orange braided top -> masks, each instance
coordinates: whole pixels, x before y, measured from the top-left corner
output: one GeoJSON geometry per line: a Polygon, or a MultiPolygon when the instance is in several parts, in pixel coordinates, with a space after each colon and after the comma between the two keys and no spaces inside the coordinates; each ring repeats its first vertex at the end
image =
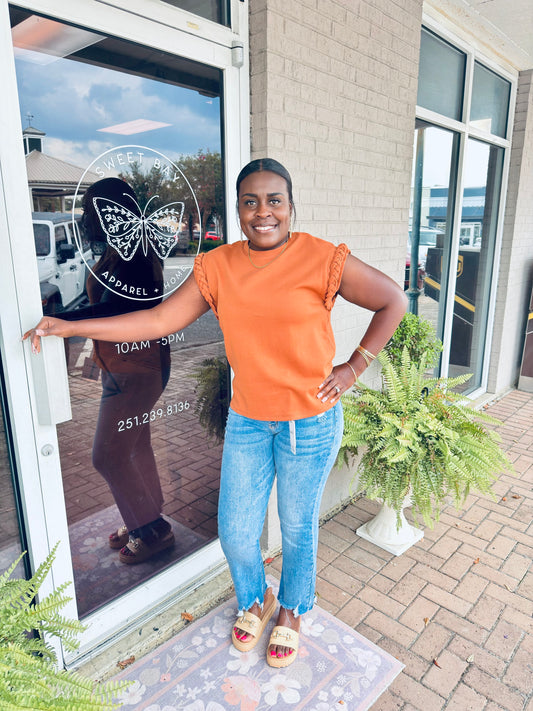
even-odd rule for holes
{"type": "Polygon", "coordinates": [[[224,337],[227,356],[234,373],[231,407],[237,413],[250,418],[268,421],[288,421],[313,416],[331,407],[330,403],[322,403],[316,396],[320,384],[331,371],[335,345],[331,322],[331,312],[340,284],[345,262],[349,251],[345,243],[338,246],[305,233],[292,233],[288,244],[273,250],[248,252],[248,242],[241,242],[221,246],[195,258],[194,273],[198,286],[219,320],[224,337]]]}

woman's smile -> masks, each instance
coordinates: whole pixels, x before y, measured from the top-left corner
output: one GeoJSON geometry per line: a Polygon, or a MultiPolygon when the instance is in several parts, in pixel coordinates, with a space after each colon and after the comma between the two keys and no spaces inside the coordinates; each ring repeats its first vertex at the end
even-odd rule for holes
{"type": "Polygon", "coordinates": [[[261,171],[250,174],[241,182],[238,200],[239,217],[243,233],[248,238],[251,250],[271,250],[282,245],[288,238],[292,208],[284,178],[270,171],[261,171]]]}

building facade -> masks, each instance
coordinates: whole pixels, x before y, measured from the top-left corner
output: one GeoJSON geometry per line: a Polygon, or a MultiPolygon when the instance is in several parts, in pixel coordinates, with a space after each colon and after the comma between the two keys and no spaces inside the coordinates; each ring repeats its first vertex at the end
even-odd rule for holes
{"type": "MultiPolygon", "coordinates": [[[[83,339],[47,340],[42,355],[34,356],[19,336],[45,313],[71,312],[87,305],[86,277],[133,308],[144,308],[180,287],[197,253],[240,238],[235,212],[234,180],[248,159],[269,155],[285,164],[294,179],[297,227],[338,244],[344,241],[355,255],[385,272],[408,289],[411,309],[432,321],[444,345],[439,374],[473,373],[466,392],[473,401],[502,393],[518,384],[532,284],[533,205],[533,17],[529,2],[458,3],[453,0],[295,0],[111,0],[28,0],[14,4],[2,0],[0,7],[0,57],[5,92],[0,141],[1,298],[0,303],[3,428],[0,470],[5,489],[0,518],[5,535],[1,550],[3,570],[24,549],[29,554],[17,570],[26,575],[59,543],[48,590],[71,579],[75,595],[68,612],[88,623],[79,653],[63,658],[74,665],[222,571],[225,565],[217,537],[216,511],[223,425],[231,384],[221,335],[213,315],[159,343],[110,344],[110,355],[123,373],[137,374],[169,353],[171,366],[158,400],[133,399],[106,424],[101,372],[94,360],[95,345],[83,339]],[[133,486],[135,470],[152,471],[163,498],[163,513],[175,532],[174,547],[135,567],[121,564],[107,537],[121,526],[121,487],[133,486]],[[109,178],[125,180],[135,193],[126,199],[102,197],[93,203],[106,237],[83,230],[84,196],[89,186],[109,178]],[[124,268],[143,253],[164,266],[160,281],[149,284],[124,268]],[[121,275],[100,261],[107,248],[120,256],[121,275]],[[106,467],[119,476],[111,489],[101,475],[106,467]]],[[[339,299],[333,312],[339,362],[351,354],[371,317],[339,299]]],[[[339,468],[330,475],[322,511],[334,509],[349,497],[351,472],[339,468]]],[[[279,547],[274,491],[265,526],[265,553],[279,547]]],[[[364,376],[368,383],[377,378],[375,367],[364,376]]]]}

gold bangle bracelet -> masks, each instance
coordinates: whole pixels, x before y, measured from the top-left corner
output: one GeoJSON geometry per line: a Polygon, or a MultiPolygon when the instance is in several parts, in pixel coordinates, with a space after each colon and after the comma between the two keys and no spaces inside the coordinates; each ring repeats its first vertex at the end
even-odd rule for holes
{"type": "Polygon", "coordinates": [[[366,349],[360,345],[356,348],[356,351],[360,353],[363,357],[367,363],[367,365],[370,365],[370,361],[375,360],[376,356],[366,349]]]}
{"type": "Polygon", "coordinates": [[[364,351],[360,350],[359,346],[357,349],[356,347],[356,352],[358,352],[364,360],[366,364],[367,367],[370,366],[371,362],[370,360],[364,351]]]}
{"type": "Polygon", "coordinates": [[[357,383],[357,375],[354,369],[350,363],[351,362],[346,361],[346,363],[352,371],[354,375],[354,385],[356,381],[357,383]]]}

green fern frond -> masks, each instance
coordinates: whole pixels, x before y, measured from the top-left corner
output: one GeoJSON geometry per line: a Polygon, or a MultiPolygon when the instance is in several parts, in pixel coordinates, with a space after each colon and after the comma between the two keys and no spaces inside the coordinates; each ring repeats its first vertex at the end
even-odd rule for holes
{"type": "Polygon", "coordinates": [[[77,635],[85,628],[79,621],[65,618],[59,613],[70,599],[64,593],[69,584],[63,584],[42,600],[36,600],[39,589],[51,569],[57,545],[30,580],[10,579],[22,556],[18,558],[0,578],[0,710],[5,711],[111,711],[122,706],[116,699],[129,682],[94,683],[75,673],[58,669],[55,653],[43,639],[42,634],[60,637],[66,648],[72,651],[78,647],[77,635]]]}
{"type": "Polygon", "coordinates": [[[199,368],[192,375],[197,381],[196,391],[197,397],[195,411],[199,418],[199,422],[206,430],[208,438],[212,438],[218,443],[223,441],[228,411],[229,393],[229,379],[227,362],[225,358],[208,358],[203,360],[199,368]]]}
{"type": "Polygon", "coordinates": [[[499,472],[513,472],[513,466],[499,445],[501,438],[493,428],[501,423],[486,413],[469,407],[464,396],[452,390],[465,383],[472,375],[466,374],[451,378],[427,378],[427,359],[423,354],[418,363],[412,361],[406,348],[395,365],[384,351],[378,356],[382,369],[382,390],[373,390],[365,386],[359,386],[357,392],[343,397],[345,424],[339,461],[346,460],[346,453],[363,449],[358,471],[360,488],[371,498],[380,498],[399,513],[408,491],[413,501],[413,513],[420,516],[429,527],[438,519],[447,496],[451,495],[458,508],[472,489],[488,495],[499,472]]]}

